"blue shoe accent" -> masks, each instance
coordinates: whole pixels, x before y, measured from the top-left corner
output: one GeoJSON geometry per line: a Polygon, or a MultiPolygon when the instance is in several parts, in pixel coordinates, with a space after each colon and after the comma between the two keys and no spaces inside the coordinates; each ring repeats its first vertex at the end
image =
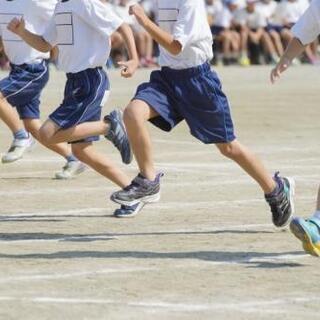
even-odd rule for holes
{"type": "Polygon", "coordinates": [[[121,205],[121,207],[120,208],[115,210],[114,212],[114,216],[118,218],[130,218],[136,216],[142,209],[144,207],[145,203],[141,202],[131,206],[121,205]]]}
{"type": "Polygon", "coordinates": [[[276,227],[285,227],[290,223],[292,215],[294,212],[294,202],[293,198],[294,194],[295,184],[293,179],[286,177],[280,177],[278,171],[274,177],[274,181],[276,182],[277,186],[273,192],[264,196],[269,205],[272,213],[272,218],[273,222],[276,227]]]}
{"type": "Polygon", "coordinates": [[[302,218],[297,217],[292,220],[290,224],[290,229],[293,234],[302,242],[303,247],[306,252],[314,256],[320,256],[320,220],[316,218],[312,217],[312,218],[306,220],[302,218]]]}
{"type": "Polygon", "coordinates": [[[129,141],[125,127],[122,117],[122,111],[118,110],[113,110],[109,115],[105,116],[104,120],[110,123],[110,127],[107,134],[105,135],[106,139],[112,142],[114,146],[118,149],[121,155],[122,161],[123,163],[128,164],[132,163],[133,156],[129,141]]]}

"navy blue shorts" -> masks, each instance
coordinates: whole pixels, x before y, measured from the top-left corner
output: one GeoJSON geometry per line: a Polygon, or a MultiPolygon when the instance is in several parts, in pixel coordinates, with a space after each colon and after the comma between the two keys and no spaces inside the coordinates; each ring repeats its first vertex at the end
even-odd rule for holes
{"type": "Polygon", "coordinates": [[[29,64],[17,65],[11,64],[11,70],[8,76],[0,81],[0,92],[12,106],[16,107],[17,110],[21,119],[40,119],[40,98],[41,92],[47,83],[49,78],[49,70],[47,61],[44,61],[36,64],[29,64]]]}
{"type": "MultiPolygon", "coordinates": [[[[76,73],[67,73],[67,82],[65,88],[63,103],[48,117],[57,125],[64,130],[86,122],[98,121],[101,119],[102,105],[103,99],[110,86],[107,76],[103,69],[99,67],[100,68],[89,69],[76,73]]],[[[92,136],[77,142],[90,142],[99,140],[99,136],[92,136]]]]}
{"type": "Polygon", "coordinates": [[[216,73],[210,69],[210,65],[207,63],[200,66],[193,68],[181,70],[175,70],[165,67],[158,71],[152,72],[150,82],[140,85],[133,100],[140,100],[145,102],[157,112],[159,116],[150,120],[156,126],[165,131],[169,131],[184,119],[187,123],[192,135],[201,141],[206,144],[231,142],[235,139],[234,130],[228,100],[222,90],[220,81],[216,73]]]}
{"type": "Polygon", "coordinates": [[[227,29],[221,26],[217,26],[213,25],[212,27],[211,25],[211,31],[212,35],[217,36],[221,34],[222,32],[226,30],[227,29]]]}
{"type": "Polygon", "coordinates": [[[265,31],[269,32],[274,31],[278,32],[276,33],[281,33],[281,32],[284,28],[284,27],[280,25],[269,24],[265,27],[265,31]]]}

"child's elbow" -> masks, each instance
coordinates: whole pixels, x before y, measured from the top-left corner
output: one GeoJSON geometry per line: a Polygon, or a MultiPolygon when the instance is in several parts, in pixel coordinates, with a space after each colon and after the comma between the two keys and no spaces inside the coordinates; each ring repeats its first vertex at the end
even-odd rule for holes
{"type": "Polygon", "coordinates": [[[170,47],[170,53],[175,56],[179,55],[182,51],[182,46],[179,41],[174,40],[172,43],[172,45],[170,47]]]}

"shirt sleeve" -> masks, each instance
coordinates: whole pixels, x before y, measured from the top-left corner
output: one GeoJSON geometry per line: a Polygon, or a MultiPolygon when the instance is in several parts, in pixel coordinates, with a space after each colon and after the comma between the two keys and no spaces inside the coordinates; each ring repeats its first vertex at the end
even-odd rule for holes
{"type": "Polygon", "coordinates": [[[292,28],[293,35],[300,40],[303,45],[306,45],[310,43],[315,40],[320,33],[320,4],[318,0],[313,0],[308,8],[298,21],[292,28]]]}
{"type": "Polygon", "coordinates": [[[53,16],[50,21],[50,22],[43,35],[42,36],[44,39],[46,41],[53,47],[57,45],[58,40],[58,36],[55,21],[54,16],[53,16]]]}
{"type": "Polygon", "coordinates": [[[81,18],[98,32],[104,36],[109,36],[113,33],[123,24],[123,20],[114,13],[111,5],[102,3],[100,0],[78,0],[78,8],[77,12],[81,18]]]}
{"type": "Polygon", "coordinates": [[[204,5],[204,3],[200,3],[200,1],[190,0],[180,0],[181,4],[179,10],[177,20],[174,26],[173,35],[174,39],[180,43],[182,47],[182,50],[191,42],[196,34],[201,34],[201,30],[199,30],[199,26],[203,25],[197,22],[196,16],[197,10],[200,10],[199,6],[204,5]]]}

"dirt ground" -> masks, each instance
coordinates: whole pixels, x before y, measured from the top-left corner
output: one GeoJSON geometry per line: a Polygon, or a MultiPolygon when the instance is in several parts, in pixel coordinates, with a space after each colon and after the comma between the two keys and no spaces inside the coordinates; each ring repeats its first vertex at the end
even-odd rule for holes
{"type": "MultiPolygon", "coordinates": [[[[88,319],[92,320],[109,319],[167,319],[234,319],[238,320],[265,319],[319,319],[320,289],[318,284],[320,275],[319,260],[304,254],[299,243],[289,231],[278,231],[271,225],[271,217],[259,187],[233,163],[223,158],[213,146],[204,146],[189,135],[187,128],[183,123],[169,135],[150,127],[153,138],[157,167],[164,172],[162,199],[160,203],[147,207],[134,219],[121,220],[111,217],[116,205],[108,200],[111,192],[119,189],[90,170],[71,182],[53,180],[54,173],[63,166],[64,160],[40,146],[17,163],[0,167],[0,319],[88,319]]],[[[293,67],[276,87],[268,83],[269,67],[218,69],[233,108],[233,114],[238,138],[263,158],[271,173],[277,170],[296,179],[296,215],[308,216],[313,210],[320,173],[319,124],[320,78],[318,67],[293,67]]],[[[124,107],[140,82],[146,80],[149,72],[141,70],[133,80],[121,80],[117,72],[110,72],[112,94],[104,112],[116,107],[124,107]]],[[[43,119],[58,105],[62,95],[64,76],[54,71],[43,96],[43,119]]],[[[103,138],[96,147],[119,163],[120,156],[103,138]]],[[[0,151],[5,152],[11,140],[11,135],[1,122],[0,127],[0,151]]],[[[136,173],[136,164],[127,167],[121,166],[133,177],[136,173]]]]}

